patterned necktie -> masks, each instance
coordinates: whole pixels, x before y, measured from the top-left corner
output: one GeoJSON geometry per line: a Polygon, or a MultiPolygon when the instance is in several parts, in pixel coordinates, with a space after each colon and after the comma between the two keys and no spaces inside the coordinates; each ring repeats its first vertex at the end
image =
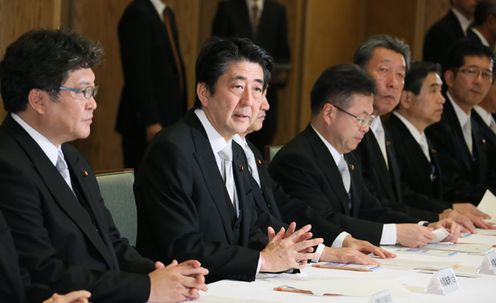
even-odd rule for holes
{"type": "Polygon", "coordinates": [[[234,180],[233,169],[233,158],[231,145],[226,145],[226,147],[220,151],[218,153],[222,161],[222,169],[225,186],[231,201],[236,211],[236,214],[239,215],[239,210],[237,206],[236,199],[236,189],[234,180]]]}
{"type": "Polygon", "coordinates": [[[388,159],[387,154],[385,136],[384,129],[380,120],[377,122],[379,123],[377,128],[375,132],[374,133],[375,135],[380,148],[381,152],[382,155],[387,168],[389,169],[388,163],[388,159]]]}
{"type": "Polygon", "coordinates": [[[473,154],[473,145],[471,129],[471,123],[470,118],[468,118],[462,128],[464,139],[471,155],[473,154]]]}
{"type": "Polygon", "coordinates": [[[72,191],[72,185],[70,177],[70,172],[69,174],[68,166],[61,151],[59,151],[57,160],[56,164],[56,168],[63,178],[67,184],[71,189],[72,191]]]}
{"type": "Polygon", "coordinates": [[[166,7],[163,12],[164,22],[166,27],[168,38],[170,43],[174,58],[179,80],[179,93],[180,97],[183,94],[184,90],[183,72],[180,58],[178,48],[176,44],[172,29],[170,17],[171,12],[169,8],[167,7],[166,7]]]}
{"type": "Polygon", "coordinates": [[[351,198],[350,194],[351,178],[348,165],[343,155],[341,158],[338,164],[338,168],[342,177],[343,184],[348,196],[348,206],[350,210],[351,208],[351,198]]]}
{"type": "Polygon", "coordinates": [[[259,1],[255,0],[254,0],[251,9],[251,23],[253,36],[256,37],[259,21],[259,7],[257,2],[259,1]]]}
{"type": "Polygon", "coordinates": [[[431,161],[429,152],[428,143],[425,134],[422,134],[420,139],[419,144],[425,156],[430,163],[431,161]]]}
{"type": "Polygon", "coordinates": [[[249,170],[252,176],[260,187],[260,179],[257,166],[256,164],[255,157],[253,152],[247,142],[244,146],[243,149],[244,149],[248,164],[249,170]]]}

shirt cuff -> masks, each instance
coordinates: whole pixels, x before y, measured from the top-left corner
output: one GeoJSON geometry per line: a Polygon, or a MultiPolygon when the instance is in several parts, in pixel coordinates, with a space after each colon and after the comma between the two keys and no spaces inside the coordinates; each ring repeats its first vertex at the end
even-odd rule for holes
{"type": "Polygon", "coordinates": [[[331,247],[334,248],[342,248],[343,244],[345,238],[350,235],[349,233],[345,232],[341,232],[335,239],[332,244],[331,247]]]}
{"type": "Polygon", "coordinates": [[[383,227],[380,243],[382,245],[395,245],[397,241],[397,233],[396,224],[384,224],[383,227]]]}
{"type": "Polygon", "coordinates": [[[426,226],[426,228],[429,224],[429,222],[427,221],[420,221],[419,220],[418,225],[426,226]]]}
{"type": "Polygon", "coordinates": [[[256,272],[255,275],[257,275],[260,271],[261,270],[262,258],[261,253],[259,256],[256,272]]]}

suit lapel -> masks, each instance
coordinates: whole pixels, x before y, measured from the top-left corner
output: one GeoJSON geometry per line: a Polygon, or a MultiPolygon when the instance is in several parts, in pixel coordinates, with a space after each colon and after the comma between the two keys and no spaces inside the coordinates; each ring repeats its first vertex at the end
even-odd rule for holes
{"type": "Polygon", "coordinates": [[[391,187],[393,187],[394,193],[393,197],[398,201],[402,201],[400,186],[401,186],[399,166],[396,159],[396,156],[391,136],[386,126],[384,124],[384,128],[386,143],[386,150],[388,159],[389,167],[389,172],[391,176],[391,187]]]}
{"type": "Polygon", "coordinates": [[[60,174],[39,146],[12,118],[8,117],[4,123],[8,130],[13,133],[13,137],[19,144],[26,153],[38,174],[45,184],[47,188],[52,194],[55,201],[82,231],[88,238],[111,266],[114,264],[113,259],[109,256],[107,248],[99,234],[96,230],[87,212],[77,199],[60,174]]]}
{"type": "MultiPolygon", "coordinates": [[[[339,198],[342,210],[345,214],[350,214],[348,204],[349,198],[344,186],[341,175],[333,158],[328,149],[312,128],[311,126],[307,126],[303,134],[309,142],[309,146],[312,148],[314,155],[312,156],[316,159],[320,169],[322,170],[327,182],[329,185],[339,198]],[[337,179],[340,182],[336,182],[337,179]]],[[[353,187],[353,183],[352,181],[351,187],[353,187]]]]}
{"type": "Polygon", "coordinates": [[[192,138],[195,146],[195,150],[193,155],[199,166],[212,200],[219,214],[222,219],[225,233],[231,244],[234,238],[232,226],[235,213],[230,200],[222,177],[218,168],[216,160],[214,156],[206,133],[201,123],[192,110],[190,111],[185,118],[185,122],[191,126],[192,126],[192,138]]]}

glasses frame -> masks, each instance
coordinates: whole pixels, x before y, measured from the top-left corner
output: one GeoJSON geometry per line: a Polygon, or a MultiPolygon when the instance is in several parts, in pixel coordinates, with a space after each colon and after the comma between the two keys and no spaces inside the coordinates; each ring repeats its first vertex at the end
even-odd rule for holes
{"type": "Polygon", "coordinates": [[[59,87],[59,90],[73,92],[77,94],[82,94],[84,98],[88,100],[97,96],[99,87],[100,86],[96,85],[94,86],[89,86],[82,88],[74,88],[62,86],[59,87]]]}
{"type": "Polygon", "coordinates": [[[493,71],[484,70],[474,66],[468,66],[468,67],[456,69],[457,72],[461,72],[462,73],[468,77],[474,79],[479,77],[483,80],[488,81],[492,81],[494,77],[493,75],[493,71]]]}
{"type": "Polygon", "coordinates": [[[370,127],[376,117],[373,115],[367,115],[367,118],[361,117],[351,113],[336,105],[332,104],[330,105],[334,106],[338,111],[340,111],[354,118],[358,125],[362,127],[370,127]]]}

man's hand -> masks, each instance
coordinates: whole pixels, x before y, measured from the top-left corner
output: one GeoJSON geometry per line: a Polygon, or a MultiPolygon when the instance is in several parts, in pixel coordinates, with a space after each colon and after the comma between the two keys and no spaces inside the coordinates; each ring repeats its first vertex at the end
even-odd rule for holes
{"type": "Polygon", "coordinates": [[[84,290],[81,290],[77,291],[73,291],[64,295],[60,295],[56,293],[52,295],[49,299],[46,300],[42,303],[89,303],[88,299],[91,295],[90,292],[84,290]]]}
{"type": "Polygon", "coordinates": [[[308,260],[318,258],[318,254],[313,252],[313,246],[319,245],[323,242],[323,238],[310,239],[313,235],[309,232],[311,228],[309,224],[300,229],[291,233],[290,235],[286,235],[286,231],[283,227],[276,235],[271,227],[268,228],[268,235],[270,240],[266,247],[260,252],[261,258],[261,272],[278,272],[294,268],[303,268],[308,260]]]}
{"type": "Polygon", "coordinates": [[[320,261],[330,262],[345,263],[361,264],[368,265],[379,265],[380,263],[376,260],[367,255],[362,253],[354,248],[337,248],[325,247],[319,260],[320,261]]]}
{"type": "Polygon", "coordinates": [[[454,221],[460,225],[462,229],[461,231],[464,232],[475,233],[475,227],[472,221],[469,217],[462,214],[455,210],[450,209],[446,209],[440,214],[439,215],[439,219],[441,220],[446,219],[450,219],[454,221]]]}
{"type": "Polygon", "coordinates": [[[434,228],[432,229],[444,228],[449,231],[450,234],[446,238],[441,241],[446,242],[451,242],[456,243],[461,233],[461,227],[454,221],[450,219],[444,219],[437,222],[431,223],[430,222],[429,227],[434,228]]]}
{"type": "Polygon", "coordinates": [[[423,247],[434,239],[434,236],[432,232],[432,228],[426,227],[416,224],[396,224],[397,232],[397,243],[403,246],[410,247],[423,247]]]}
{"type": "Polygon", "coordinates": [[[481,211],[471,203],[453,203],[452,205],[453,209],[464,215],[468,217],[471,221],[477,228],[486,229],[496,229],[496,225],[489,223],[485,222],[484,220],[492,219],[489,215],[481,211]]]}
{"type": "Polygon", "coordinates": [[[347,248],[352,248],[366,254],[372,253],[377,256],[384,259],[385,258],[392,258],[396,257],[396,255],[386,250],[376,246],[367,241],[359,240],[354,238],[350,235],[344,239],[342,247],[347,248]]]}
{"type": "Polygon", "coordinates": [[[202,267],[198,261],[194,260],[190,260],[179,264],[175,259],[174,261],[167,266],[164,267],[161,262],[157,262],[155,265],[156,270],[150,273],[151,287],[149,302],[177,302],[196,299],[199,295],[198,290],[206,291],[208,289],[205,283],[205,277],[208,273],[208,270],[202,267]]]}

